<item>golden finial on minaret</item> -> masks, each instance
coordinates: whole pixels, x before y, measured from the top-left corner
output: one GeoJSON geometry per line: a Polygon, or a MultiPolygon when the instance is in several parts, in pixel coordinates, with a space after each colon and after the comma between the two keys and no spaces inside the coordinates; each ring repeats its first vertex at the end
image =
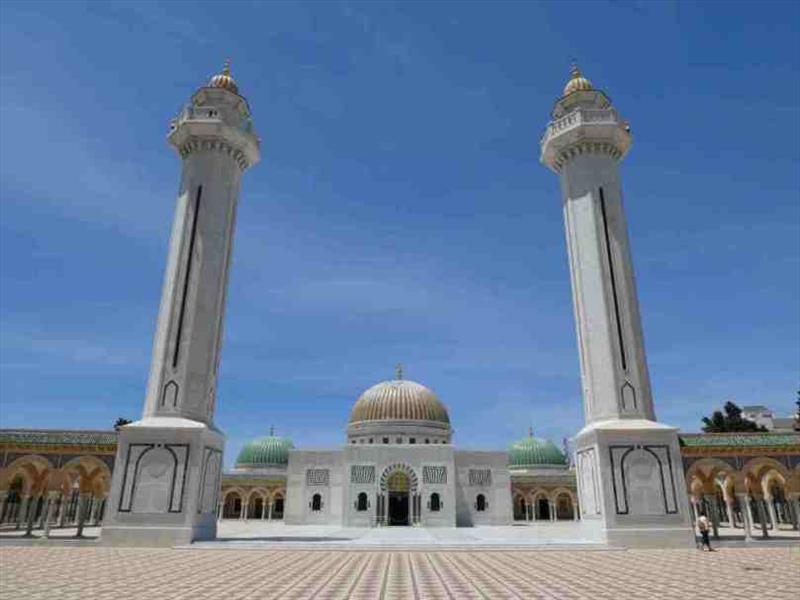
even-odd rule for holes
{"type": "Polygon", "coordinates": [[[583,76],[575,60],[573,60],[571,64],[571,76],[564,89],[563,95],[565,96],[577,91],[591,91],[593,88],[591,82],[583,76]]]}
{"type": "Polygon", "coordinates": [[[531,439],[533,436],[533,430],[532,426],[529,426],[529,430],[528,434],[531,439]]]}
{"type": "Polygon", "coordinates": [[[398,363],[396,366],[396,380],[402,380],[403,378],[403,367],[402,363],[398,363]]]}
{"type": "Polygon", "coordinates": [[[271,425],[270,428],[269,433],[270,437],[273,437],[274,435],[274,425],[271,425]]]}
{"type": "Polygon", "coordinates": [[[209,82],[208,87],[227,89],[232,92],[238,94],[238,87],[235,81],[231,75],[230,67],[231,59],[227,58],[223,67],[222,72],[212,77],[209,82]]]}

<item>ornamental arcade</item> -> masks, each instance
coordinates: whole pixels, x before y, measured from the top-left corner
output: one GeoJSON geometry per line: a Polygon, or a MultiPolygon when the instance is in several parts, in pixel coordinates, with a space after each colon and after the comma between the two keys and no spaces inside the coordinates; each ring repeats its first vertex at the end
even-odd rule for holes
{"type": "Polygon", "coordinates": [[[116,431],[0,430],[0,527],[22,529],[29,535],[34,528],[42,529],[47,537],[53,527],[77,527],[77,535],[81,537],[84,526],[97,525],[101,521],[110,484],[117,444],[116,431]]]}
{"type": "Polygon", "coordinates": [[[731,531],[739,529],[747,540],[756,535],[768,537],[770,533],[785,527],[797,529],[800,516],[800,433],[723,433],[719,434],[681,434],[682,455],[691,507],[694,513],[705,513],[710,519],[715,537],[719,537],[720,528],[724,527],[731,531]]]}

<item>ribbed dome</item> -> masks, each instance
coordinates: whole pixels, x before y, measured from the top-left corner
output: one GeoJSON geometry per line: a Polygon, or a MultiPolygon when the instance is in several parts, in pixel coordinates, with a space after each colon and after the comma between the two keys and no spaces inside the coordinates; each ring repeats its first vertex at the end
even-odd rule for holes
{"type": "Polygon", "coordinates": [[[227,60],[223,68],[222,73],[216,75],[211,78],[208,84],[208,87],[226,89],[238,95],[238,87],[230,72],[230,61],[227,60]]]}
{"type": "Polygon", "coordinates": [[[593,88],[591,82],[587,79],[583,77],[577,65],[572,64],[571,77],[565,86],[563,94],[565,96],[577,91],[591,91],[593,88]]]}
{"type": "Polygon", "coordinates": [[[527,437],[517,441],[509,447],[509,466],[512,467],[524,468],[529,467],[549,466],[567,467],[567,460],[564,454],[553,442],[533,437],[532,434],[527,437]]]}
{"type": "Polygon", "coordinates": [[[288,451],[294,447],[292,442],[288,439],[270,435],[246,443],[240,452],[235,463],[237,468],[254,468],[274,466],[286,466],[288,463],[288,451]]]}
{"type": "Polygon", "coordinates": [[[363,392],[356,402],[351,412],[349,422],[353,423],[366,421],[403,420],[431,421],[449,424],[450,422],[447,410],[434,393],[428,388],[418,383],[407,380],[398,379],[379,383],[363,392]]]}

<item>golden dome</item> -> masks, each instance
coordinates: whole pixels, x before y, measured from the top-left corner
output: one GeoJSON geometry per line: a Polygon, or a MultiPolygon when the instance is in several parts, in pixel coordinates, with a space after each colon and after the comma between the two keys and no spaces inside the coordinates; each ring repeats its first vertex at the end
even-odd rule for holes
{"type": "Polygon", "coordinates": [[[221,73],[213,76],[208,83],[208,87],[217,88],[222,88],[232,92],[238,95],[238,87],[230,72],[230,59],[227,59],[221,73]]]}
{"type": "Polygon", "coordinates": [[[447,410],[437,397],[432,390],[418,383],[398,378],[394,380],[381,382],[363,392],[354,405],[350,415],[349,422],[396,420],[431,421],[450,424],[447,410]]]}
{"type": "Polygon", "coordinates": [[[563,94],[565,96],[577,91],[591,91],[593,88],[591,83],[588,79],[584,78],[576,64],[574,62],[571,69],[571,77],[565,86],[563,94]]]}

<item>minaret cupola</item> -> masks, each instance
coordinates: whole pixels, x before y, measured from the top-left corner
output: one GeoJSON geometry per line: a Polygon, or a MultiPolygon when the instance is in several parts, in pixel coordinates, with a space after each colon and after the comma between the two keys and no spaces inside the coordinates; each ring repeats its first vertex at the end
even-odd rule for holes
{"type": "Polygon", "coordinates": [[[582,75],[576,63],[573,63],[571,69],[571,76],[564,88],[563,95],[566,96],[577,91],[591,91],[593,88],[591,82],[582,75]]]}
{"type": "Polygon", "coordinates": [[[225,63],[222,72],[214,76],[210,79],[207,87],[214,88],[220,88],[225,89],[235,94],[238,94],[238,87],[235,81],[231,75],[230,66],[230,58],[225,63]]]}

